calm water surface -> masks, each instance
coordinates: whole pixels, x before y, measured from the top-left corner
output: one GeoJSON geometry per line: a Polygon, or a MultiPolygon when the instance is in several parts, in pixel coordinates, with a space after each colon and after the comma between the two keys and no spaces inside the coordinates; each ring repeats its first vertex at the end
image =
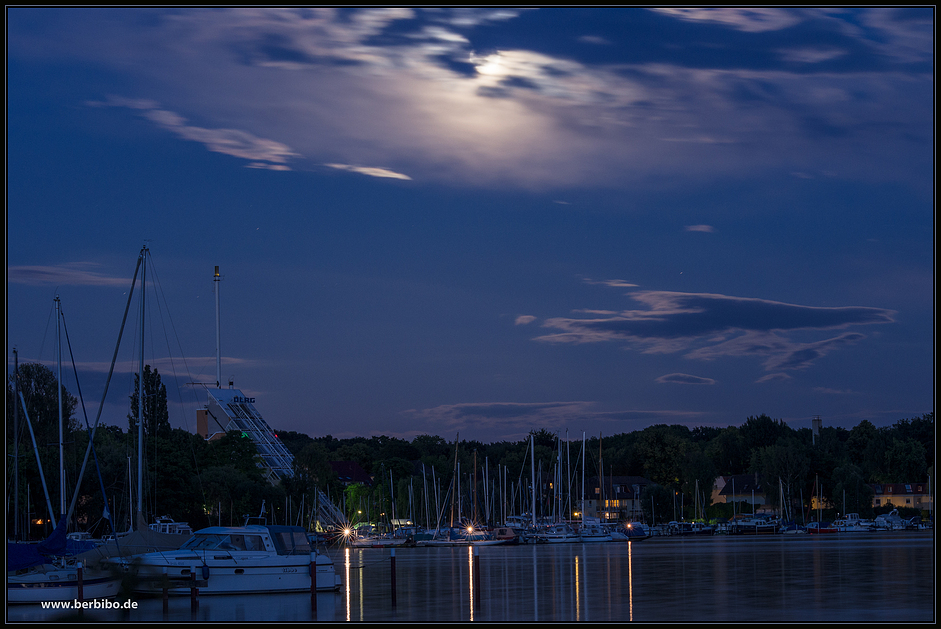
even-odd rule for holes
{"type": "MultiPolygon", "coordinates": [[[[340,593],[318,593],[316,614],[312,614],[309,595],[256,595],[233,597],[202,597],[194,616],[188,597],[171,599],[165,616],[160,599],[140,599],[134,612],[85,613],[85,621],[207,621],[332,622],[577,621],[600,622],[931,622],[935,621],[934,538],[931,531],[845,534],[828,536],[690,537],[652,538],[642,542],[505,546],[469,548],[402,548],[395,550],[395,601],[392,595],[392,557],[389,549],[338,550],[332,553],[345,585],[340,593]]],[[[8,607],[8,621],[49,621],[56,617],[34,606],[8,607]]]]}

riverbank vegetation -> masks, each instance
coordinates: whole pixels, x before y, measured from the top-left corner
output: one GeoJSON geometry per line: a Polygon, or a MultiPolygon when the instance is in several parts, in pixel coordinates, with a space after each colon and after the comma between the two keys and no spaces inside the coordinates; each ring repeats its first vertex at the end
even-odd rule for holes
{"type": "MultiPolygon", "coordinates": [[[[236,431],[210,442],[168,424],[165,391],[157,372],[145,367],[144,502],[149,519],[166,514],[195,527],[242,522],[246,515],[257,515],[262,504],[269,506],[269,522],[303,522],[321,490],[352,519],[413,518],[422,524],[441,510],[457,470],[466,513],[490,515],[529,508],[525,497],[531,492],[531,470],[536,468],[537,501],[548,506],[561,484],[567,486],[566,510],[578,502],[582,439],[540,430],[517,442],[453,441],[437,435],[420,435],[410,440],[385,436],[346,438],[281,431],[277,435],[294,455],[295,475],[275,486],[266,482],[255,462],[254,444],[236,431]],[[373,480],[351,484],[340,479],[330,462],[354,462],[373,480]]],[[[809,428],[796,429],[764,413],[744,418],[741,425],[724,427],[656,425],[628,433],[586,439],[586,477],[642,477],[651,483],[646,490],[654,508],[674,513],[678,503],[684,516],[723,516],[729,505],[710,505],[710,492],[717,476],[752,474],[766,480],[763,488],[768,504],[785,504],[800,514],[818,492],[833,509],[872,516],[872,483],[933,482],[934,412],[879,427],[864,419],[852,429],[823,426],[815,436],[809,428]]],[[[111,533],[111,525],[104,517],[106,495],[115,530],[126,530],[136,489],[137,403],[133,399],[127,427],[100,426],[95,437],[94,457],[80,487],[75,516],[78,527],[99,535],[111,533]]],[[[8,531],[13,531],[14,479],[18,479],[20,518],[42,524],[18,528],[40,538],[51,529],[40,471],[25,420],[21,418],[18,438],[14,438],[13,377],[7,387],[8,531]],[[14,443],[19,443],[19,456],[14,458],[14,443]]],[[[58,505],[58,411],[55,375],[42,365],[20,365],[20,380],[52,505],[58,505]]],[[[89,438],[77,399],[63,388],[64,444],[67,495],[71,499],[89,438]]]]}

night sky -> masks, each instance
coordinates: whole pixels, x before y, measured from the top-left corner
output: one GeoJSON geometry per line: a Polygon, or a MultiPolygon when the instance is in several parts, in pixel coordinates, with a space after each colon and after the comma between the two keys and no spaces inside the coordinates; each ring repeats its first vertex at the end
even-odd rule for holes
{"type": "MultiPolygon", "coordinates": [[[[881,427],[934,410],[934,9],[872,9],[127,9],[7,8],[7,361],[55,363],[54,297],[60,297],[88,416],[96,416],[140,249],[149,247],[145,356],[167,383],[172,425],[195,430],[195,413],[216,373],[214,266],[220,266],[223,380],[233,379],[273,427],[318,436],[429,435],[486,441],[519,440],[541,428],[572,438],[630,432],[658,423],[726,427],[763,413],[802,429],[818,414],[825,424],[851,428],[866,419],[881,427]]],[[[135,299],[101,422],[124,427],[140,343],[135,299]]]]}

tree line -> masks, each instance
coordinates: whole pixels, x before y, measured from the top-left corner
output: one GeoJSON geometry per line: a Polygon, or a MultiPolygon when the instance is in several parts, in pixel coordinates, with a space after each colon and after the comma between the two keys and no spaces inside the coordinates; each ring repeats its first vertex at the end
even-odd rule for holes
{"type": "MultiPolygon", "coordinates": [[[[263,478],[251,440],[234,431],[212,442],[169,424],[165,388],[156,369],[144,368],[145,405],[138,405],[136,385],[130,398],[127,428],[101,425],[96,432],[92,461],[79,489],[72,527],[101,535],[126,530],[136,503],[139,408],[143,409],[143,506],[148,519],[167,514],[196,528],[218,524],[241,524],[246,515],[256,515],[265,503],[269,522],[310,525],[309,515],[320,491],[344,510],[350,521],[414,517],[420,524],[437,519],[458,494],[464,514],[486,514],[489,519],[528,510],[535,468],[540,514],[556,506],[560,483],[569,491],[559,515],[570,517],[578,496],[582,441],[542,429],[519,441],[445,440],[442,436],[421,435],[409,440],[385,436],[340,438],[275,431],[294,456],[294,476],[273,486],[263,478]],[[373,479],[371,483],[344,484],[329,463],[338,461],[354,461],[373,479]]],[[[934,412],[877,427],[865,419],[851,429],[823,426],[815,436],[809,428],[796,429],[765,414],[748,417],[741,425],[722,428],[659,424],[629,433],[593,436],[585,442],[586,477],[637,476],[648,480],[653,509],[667,511],[664,501],[683,504],[691,518],[695,501],[707,500],[716,477],[755,473],[765,480],[767,501],[803,510],[817,490],[835,510],[872,515],[872,483],[914,483],[933,478],[934,412]]],[[[58,384],[52,371],[38,363],[19,366],[19,388],[25,398],[30,426],[20,412],[18,439],[14,434],[14,378],[7,378],[7,526],[12,534],[16,516],[21,537],[46,535],[58,514],[58,384]],[[44,474],[54,514],[50,514],[41,484],[44,474]]],[[[76,398],[62,386],[67,502],[71,500],[89,438],[76,398]]]]}

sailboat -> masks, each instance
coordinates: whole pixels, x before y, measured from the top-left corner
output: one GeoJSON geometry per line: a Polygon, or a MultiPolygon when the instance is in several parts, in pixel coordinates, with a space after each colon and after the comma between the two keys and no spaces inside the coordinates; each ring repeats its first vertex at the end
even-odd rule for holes
{"type": "Polygon", "coordinates": [[[588,519],[585,513],[586,500],[585,493],[585,434],[583,431],[581,490],[582,499],[581,514],[581,521],[578,533],[579,540],[583,542],[593,543],[594,542],[608,542],[613,540],[611,533],[601,525],[599,520],[595,518],[588,519]]]}
{"type": "MultiPolygon", "coordinates": [[[[120,580],[108,571],[88,569],[86,562],[67,555],[67,525],[75,506],[79,491],[78,484],[70,507],[66,509],[66,489],[64,469],[64,433],[61,374],[61,330],[62,324],[61,303],[57,294],[55,299],[56,319],[56,346],[59,434],[59,474],[60,518],[52,535],[39,545],[8,543],[7,566],[7,602],[15,604],[60,601],[79,601],[114,597],[118,592],[120,580]]],[[[94,433],[91,432],[85,458],[87,463],[88,453],[93,447],[94,433]]],[[[20,402],[29,423],[28,412],[22,394],[18,392],[20,402]]],[[[52,507],[47,493],[47,504],[52,517],[52,507]]],[[[80,484],[84,465],[79,477],[80,484]]],[[[46,489],[44,477],[42,486],[46,489]]],[[[42,465],[39,469],[42,478],[42,465]]]]}

